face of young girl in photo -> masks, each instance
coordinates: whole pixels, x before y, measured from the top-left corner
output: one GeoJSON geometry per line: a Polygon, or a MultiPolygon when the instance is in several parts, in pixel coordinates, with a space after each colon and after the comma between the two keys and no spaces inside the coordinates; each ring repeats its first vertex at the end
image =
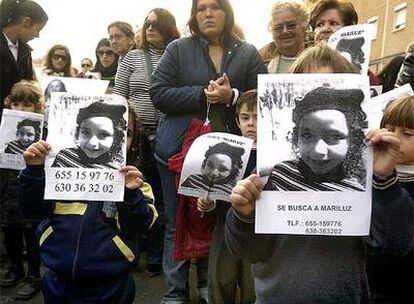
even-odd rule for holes
{"type": "Polygon", "coordinates": [[[27,147],[34,142],[36,138],[36,134],[35,129],[33,126],[23,126],[19,128],[17,135],[17,140],[25,147],[27,147]]]}
{"type": "Polygon", "coordinates": [[[232,160],[228,155],[216,153],[209,156],[206,160],[204,165],[201,170],[203,175],[208,178],[212,182],[217,182],[223,180],[229,176],[231,172],[232,160]]]}
{"type": "Polygon", "coordinates": [[[30,112],[34,113],[35,111],[35,104],[31,102],[27,101],[15,101],[11,103],[10,108],[12,110],[14,110],[26,112],[30,112]]]}
{"type": "Polygon", "coordinates": [[[385,128],[394,133],[400,141],[400,155],[398,163],[408,165],[414,165],[414,129],[401,127],[397,127],[387,124],[386,124],[385,128]]]}
{"type": "Polygon", "coordinates": [[[84,120],[81,124],[79,130],[79,135],[77,140],[77,144],[89,158],[97,158],[108,152],[111,148],[114,141],[114,128],[113,123],[110,118],[104,117],[92,117],[84,120]]]}
{"type": "Polygon", "coordinates": [[[347,154],[349,145],[349,132],[346,120],[345,115],[339,111],[335,110],[321,110],[306,114],[301,120],[298,133],[298,146],[301,159],[305,162],[312,171],[317,174],[324,174],[329,172],[341,163],[347,154]]]}

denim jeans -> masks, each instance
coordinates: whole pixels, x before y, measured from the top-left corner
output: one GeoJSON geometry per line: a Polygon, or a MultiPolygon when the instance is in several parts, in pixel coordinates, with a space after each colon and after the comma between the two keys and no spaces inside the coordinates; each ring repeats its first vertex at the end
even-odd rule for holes
{"type": "MultiPolygon", "coordinates": [[[[165,165],[160,162],[157,162],[161,179],[165,210],[164,214],[165,218],[164,254],[163,257],[163,267],[167,289],[162,301],[163,304],[172,303],[189,303],[189,272],[190,262],[189,260],[181,261],[174,261],[173,255],[174,245],[175,221],[178,203],[177,200],[177,193],[175,185],[175,174],[168,169],[165,165]]],[[[207,285],[207,259],[202,259],[197,261],[198,289],[207,285]]]]}

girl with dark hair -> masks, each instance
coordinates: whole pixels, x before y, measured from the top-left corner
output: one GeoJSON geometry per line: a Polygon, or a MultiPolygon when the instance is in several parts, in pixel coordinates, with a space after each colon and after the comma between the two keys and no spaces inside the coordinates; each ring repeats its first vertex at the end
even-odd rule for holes
{"type": "Polygon", "coordinates": [[[0,122],[3,106],[3,100],[10,92],[13,85],[22,79],[30,80],[35,78],[34,72],[32,66],[31,49],[27,42],[39,36],[39,32],[43,29],[48,19],[47,15],[41,7],[36,2],[29,0],[3,0],[0,4],[0,24],[1,28],[0,41],[0,122]]]}
{"type": "Polygon", "coordinates": [[[167,290],[162,303],[180,303],[187,302],[189,298],[188,273],[189,261],[173,261],[174,227],[177,208],[177,194],[174,181],[175,174],[168,169],[168,159],[181,150],[185,134],[193,118],[205,120],[207,111],[213,131],[240,133],[236,123],[234,111],[239,92],[257,88],[257,74],[267,73],[267,69],[255,47],[234,37],[232,33],[234,22],[234,15],[230,2],[226,0],[193,0],[190,18],[188,24],[192,36],[175,40],[168,45],[159,63],[152,76],[152,81],[150,93],[153,104],[163,115],[158,128],[155,153],[160,173],[165,206],[166,228],[164,243],[164,258],[163,266],[166,280],[167,290]]]}
{"type": "Polygon", "coordinates": [[[341,90],[323,87],[319,87],[307,93],[302,99],[298,100],[292,114],[292,119],[295,125],[292,134],[292,147],[297,159],[280,163],[275,166],[263,190],[292,191],[341,191],[345,190],[358,191],[364,191],[366,178],[365,173],[365,165],[362,161],[363,151],[365,146],[363,129],[367,128],[366,116],[361,107],[361,103],[364,98],[362,91],[357,89],[341,90]]]}
{"type": "MultiPolygon", "coordinates": [[[[126,54],[119,66],[116,76],[114,94],[118,94],[124,97],[130,101],[136,112],[140,115],[145,135],[143,144],[142,167],[144,175],[153,186],[156,199],[157,209],[163,210],[163,202],[160,178],[157,169],[154,157],[154,148],[158,123],[160,114],[154,107],[149,94],[149,90],[151,81],[150,79],[152,72],[155,68],[164,52],[167,45],[172,41],[180,37],[174,17],[168,10],[160,8],[154,8],[148,14],[141,29],[141,42],[138,48],[130,51],[126,54]]],[[[148,263],[146,267],[147,274],[151,276],[160,274],[162,269],[162,253],[164,233],[163,232],[163,227],[158,227],[149,232],[148,239],[149,248],[147,251],[147,259],[148,263]]]]}
{"type": "Polygon", "coordinates": [[[95,50],[96,58],[96,62],[95,66],[91,71],[91,72],[100,74],[100,79],[105,80],[109,80],[110,82],[108,88],[107,93],[112,93],[113,89],[115,85],[115,78],[118,66],[118,60],[119,56],[115,53],[108,39],[104,38],[99,41],[95,50]]]}
{"type": "Polygon", "coordinates": [[[71,65],[71,56],[68,48],[63,45],[57,44],[52,47],[48,52],[46,56],[46,65],[42,72],[45,74],[51,76],[70,77],[74,77],[76,74],[74,70],[71,65]]]}
{"type": "Polygon", "coordinates": [[[57,154],[52,167],[92,168],[102,168],[117,169],[118,164],[123,162],[122,149],[122,145],[125,139],[124,132],[126,128],[126,122],[123,117],[126,109],[121,105],[112,105],[101,102],[95,102],[86,107],[80,109],[76,121],[76,129],[74,137],[77,147],[64,149],[57,154]]]}
{"type": "Polygon", "coordinates": [[[189,176],[182,184],[181,186],[208,191],[209,195],[216,191],[223,191],[229,194],[236,183],[235,179],[238,175],[243,163],[241,158],[244,153],[244,149],[240,147],[236,147],[223,142],[209,147],[204,156],[205,158],[201,167],[201,174],[193,175],[189,176]]]}
{"type": "Polygon", "coordinates": [[[23,154],[27,147],[34,142],[39,140],[41,131],[40,128],[40,121],[36,121],[28,119],[24,119],[17,124],[17,129],[16,133],[17,139],[9,143],[5,149],[4,153],[17,154],[23,154]]]}

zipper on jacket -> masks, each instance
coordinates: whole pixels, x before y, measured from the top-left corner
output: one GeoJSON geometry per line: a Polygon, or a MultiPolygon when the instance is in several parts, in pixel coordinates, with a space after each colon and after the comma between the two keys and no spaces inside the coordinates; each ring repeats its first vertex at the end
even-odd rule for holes
{"type": "Polygon", "coordinates": [[[83,225],[89,208],[86,208],[86,210],[83,216],[82,217],[79,230],[78,233],[76,245],[75,255],[74,257],[72,269],[72,282],[75,282],[75,276],[76,266],[79,254],[80,240],[81,238],[83,225]]]}

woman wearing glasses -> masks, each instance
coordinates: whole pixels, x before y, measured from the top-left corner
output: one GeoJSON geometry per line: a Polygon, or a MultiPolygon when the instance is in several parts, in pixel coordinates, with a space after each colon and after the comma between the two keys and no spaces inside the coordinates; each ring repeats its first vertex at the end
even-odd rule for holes
{"type": "Polygon", "coordinates": [[[95,73],[99,74],[100,79],[105,80],[109,80],[110,82],[106,93],[112,93],[115,82],[115,76],[117,71],[118,65],[118,56],[113,49],[108,38],[104,38],[99,41],[95,50],[96,58],[96,62],[95,66],[91,71],[91,73],[95,73]]]}
{"type": "Polygon", "coordinates": [[[271,12],[271,19],[269,23],[269,29],[272,33],[273,41],[262,48],[260,51],[261,56],[263,60],[268,66],[269,73],[286,73],[289,68],[305,47],[305,42],[306,32],[308,28],[307,15],[306,11],[303,5],[293,2],[276,2],[273,6],[271,12]]]}
{"type": "Polygon", "coordinates": [[[69,50],[66,46],[57,44],[52,47],[48,52],[46,56],[46,66],[43,71],[44,74],[51,76],[70,77],[74,77],[76,73],[71,66],[71,56],[69,50]]]}
{"type": "MultiPolygon", "coordinates": [[[[168,10],[160,8],[155,8],[149,12],[142,27],[141,32],[140,44],[137,48],[128,52],[119,64],[119,67],[116,75],[114,93],[122,96],[131,101],[131,103],[135,110],[140,116],[144,131],[144,137],[143,152],[141,164],[141,169],[145,177],[152,186],[154,191],[157,210],[163,210],[163,204],[161,184],[154,157],[154,148],[159,117],[159,113],[154,107],[149,94],[150,82],[150,77],[158,62],[163,54],[166,47],[170,42],[180,37],[180,35],[176,26],[175,18],[168,10]]],[[[158,227],[153,227],[147,235],[147,262],[146,271],[149,276],[154,276],[160,274],[161,272],[164,233],[161,220],[157,220],[158,227]]]]}
{"type": "Polygon", "coordinates": [[[93,66],[92,60],[88,58],[83,58],[81,61],[81,71],[78,73],[76,75],[77,78],[93,78],[88,76],[88,75],[93,66]]]}

